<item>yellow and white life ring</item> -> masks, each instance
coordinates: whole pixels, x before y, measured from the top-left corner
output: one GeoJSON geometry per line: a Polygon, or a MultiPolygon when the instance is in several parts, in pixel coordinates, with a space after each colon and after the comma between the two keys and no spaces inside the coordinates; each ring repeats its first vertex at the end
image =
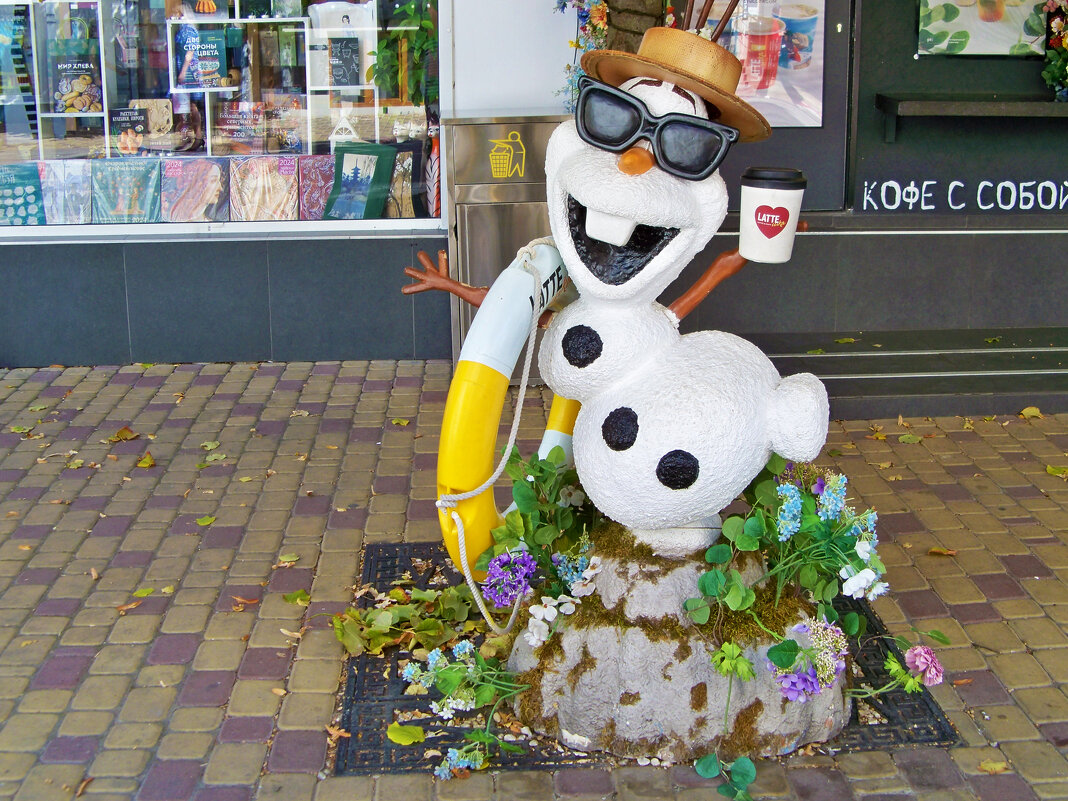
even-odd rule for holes
{"type": "MultiPolygon", "coordinates": [[[[537,240],[519,251],[515,259],[495,280],[478,310],[460,352],[446,402],[439,446],[437,481],[439,519],[446,548],[455,565],[466,571],[492,543],[491,530],[503,523],[494,501],[491,478],[495,480],[496,439],[510,378],[525,343],[531,339],[538,318],[565,286],[566,270],[558,252],[548,239],[537,240]],[[454,511],[461,519],[465,558],[461,558],[461,532],[453,516],[454,511]]],[[[552,402],[547,427],[537,454],[543,458],[554,446],[561,446],[570,462],[572,454],[571,437],[580,403],[557,396],[552,402]]],[[[522,404],[518,405],[510,438],[514,442],[522,404]]],[[[528,350],[521,391],[524,387],[532,353],[528,350]]]]}

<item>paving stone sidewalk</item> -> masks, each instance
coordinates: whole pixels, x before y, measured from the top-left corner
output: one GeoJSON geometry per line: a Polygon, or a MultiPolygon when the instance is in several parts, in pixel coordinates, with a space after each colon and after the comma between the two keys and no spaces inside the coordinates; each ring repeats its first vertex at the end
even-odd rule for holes
{"type": "MultiPolygon", "coordinates": [[[[437,540],[434,505],[436,448],[451,369],[447,362],[369,362],[161,365],[0,370],[0,797],[26,801],[246,801],[275,798],[291,801],[455,801],[614,798],[620,800],[722,798],[688,767],[483,774],[438,784],[428,775],[330,776],[327,727],[334,719],[344,660],[328,620],[350,600],[364,543],[437,540]],[[282,598],[298,589],[311,593],[307,609],[282,598]]],[[[948,677],[933,693],[963,737],[963,745],[762,761],[753,795],[778,799],[1068,799],[1068,484],[1045,467],[1068,465],[1068,413],[1043,416],[833,422],[823,461],[847,473],[855,506],[875,506],[893,594],[874,605],[893,633],[938,627],[954,641],[940,652],[948,677]],[[1005,762],[1009,771],[992,776],[979,770],[983,762],[1005,762]]],[[[528,453],[539,441],[549,396],[535,389],[525,404],[519,444],[528,453]]]]}

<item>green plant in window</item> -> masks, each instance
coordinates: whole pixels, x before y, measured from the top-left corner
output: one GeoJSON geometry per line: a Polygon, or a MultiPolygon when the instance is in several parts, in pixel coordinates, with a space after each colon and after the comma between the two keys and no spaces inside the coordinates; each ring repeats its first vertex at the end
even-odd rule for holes
{"type": "Polygon", "coordinates": [[[428,68],[432,59],[436,58],[438,39],[436,23],[436,0],[411,0],[399,8],[388,29],[379,36],[378,49],[374,52],[375,62],[371,68],[371,78],[385,97],[395,97],[400,95],[400,78],[402,66],[406,73],[408,98],[415,105],[429,105],[438,99],[438,80],[436,75],[431,75],[428,68]],[[402,65],[402,57],[407,64],[402,65]]]}

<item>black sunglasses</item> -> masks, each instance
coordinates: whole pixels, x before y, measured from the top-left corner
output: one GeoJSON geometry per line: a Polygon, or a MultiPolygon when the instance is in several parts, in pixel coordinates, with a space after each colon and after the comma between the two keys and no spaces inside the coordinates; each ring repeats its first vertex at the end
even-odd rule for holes
{"type": "Polygon", "coordinates": [[[658,165],[666,172],[687,180],[704,180],[716,170],[739,135],[737,130],[725,125],[685,114],[673,113],[658,117],[651,114],[645,104],[632,95],[583,75],[579,81],[579,93],[575,117],[579,135],[586,143],[611,152],[624,152],[642,138],[649,140],[658,165]]]}

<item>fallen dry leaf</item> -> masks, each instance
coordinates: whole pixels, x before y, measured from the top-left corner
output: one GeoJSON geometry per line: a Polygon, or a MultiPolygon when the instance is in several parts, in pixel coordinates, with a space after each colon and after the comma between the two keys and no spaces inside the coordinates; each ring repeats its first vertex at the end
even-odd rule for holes
{"type": "Polygon", "coordinates": [[[889,469],[895,465],[891,462],[881,462],[874,465],[881,469],[889,469]]]}
{"type": "Polygon", "coordinates": [[[116,607],[120,615],[120,616],[125,615],[125,613],[141,605],[142,600],[138,599],[116,607]]]}
{"type": "Polygon", "coordinates": [[[1028,406],[1021,410],[1018,416],[1023,419],[1043,419],[1044,416],[1037,406],[1028,406]]]}
{"type": "Polygon", "coordinates": [[[92,579],[94,581],[98,580],[101,576],[95,567],[91,567],[89,572],[92,579]]]}
{"type": "Polygon", "coordinates": [[[931,547],[928,552],[929,555],[952,556],[956,556],[958,552],[957,550],[941,547],[931,547]]]}
{"type": "Polygon", "coordinates": [[[1010,769],[1006,761],[998,761],[987,759],[979,763],[978,768],[981,771],[988,774],[993,775],[1004,773],[1010,769]]]}
{"type": "Polygon", "coordinates": [[[90,783],[93,782],[95,777],[87,777],[81,781],[74,795],[75,798],[81,797],[90,783]]]}
{"type": "Polygon", "coordinates": [[[335,742],[340,738],[347,738],[351,737],[351,733],[343,729],[328,724],[325,728],[328,734],[329,739],[335,742]]]}
{"type": "Polygon", "coordinates": [[[135,432],[127,426],[124,426],[117,430],[115,434],[108,438],[107,441],[113,443],[123,441],[129,441],[138,439],[141,435],[139,433],[135,432]]]}
{"type": "Polygon", "coordinates": [[[975,680],[972,678],[963,678],[952,681],[952,686],[963,686],[971,684],[975,680]]]}
{"type": "Polygon", "coordinates": [[[116,461],[118,460],[118,456],[114,454],[107,454],[106,458],[110,460],[116,461]]]}
{"type": "Polygon", "coordinates": [[[232,595],[232,597],[236,603],[247,605],[254,605],[260,603],[259,599],[252,599],[240,597],[241,596],[232,595]]]}
{"type": "Polygon", "coordinates": [[[284,628],[280,628],[279,631],[284,635],[291,638],[296,639],[300,639],[302,636],[302,632],[297,632],[284,628]]]}
{"type": "Polygon", "coordinates": [[[284,697],[287,693],[286,689],[280,688],[272,688],[271,692],[276,695],[280,697],[284,697]]]}

